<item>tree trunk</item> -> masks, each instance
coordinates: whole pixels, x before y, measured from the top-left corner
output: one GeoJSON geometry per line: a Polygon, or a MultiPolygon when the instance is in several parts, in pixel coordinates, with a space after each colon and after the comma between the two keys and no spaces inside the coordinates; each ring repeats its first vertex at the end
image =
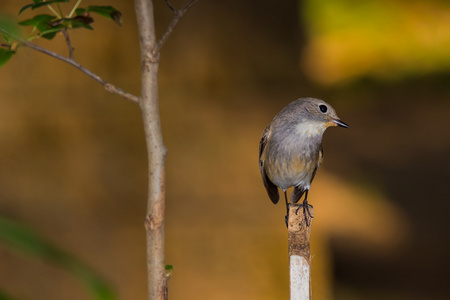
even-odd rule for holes
{"type": "Polygon", "coordinates": [[[166,292],[165,266],[164,253],[164,221],[165,199],[165,159],[167,151],[163,143],[160,121],[158,98],[158,82],[159,52],[155,51],[157,42],[155,36],[154,15],[153,4],[151,0],[135,0],[135,7],[139,33],[141,60],[141,86],[140,107],[142,112],[148,156],[148,200],[147,213],[145,222],[147,246],[148,300],[164,300],[166,292]]]}

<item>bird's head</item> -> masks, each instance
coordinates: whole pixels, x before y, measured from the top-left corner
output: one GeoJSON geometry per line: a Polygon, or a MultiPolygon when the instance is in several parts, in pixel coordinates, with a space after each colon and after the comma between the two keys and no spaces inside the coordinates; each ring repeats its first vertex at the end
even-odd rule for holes
{"type": "Polygon", "coordinates": [[[302,123],[307,124],[320,124],[326,128],[328,127],[337,126],[348,128],[349,126],[345,123],[340,120],[332,106],[324,101],[319,99],[313,98],[303,98],[293,102],[295,104],[294,108],[297,115],[298,120],[302,123]]]}

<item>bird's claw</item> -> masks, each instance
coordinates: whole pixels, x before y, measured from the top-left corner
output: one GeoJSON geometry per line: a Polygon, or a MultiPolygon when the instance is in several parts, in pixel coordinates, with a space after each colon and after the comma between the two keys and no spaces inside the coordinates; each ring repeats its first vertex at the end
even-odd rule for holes
{"type": "MultiPolygon", "coordinates": [[[[314,207],[307,202],[303,202],[303,203],[299,205],[295,212],[297,216],[298,214],[298,210],[299,212],[300,208],[303,208],[303,211],[304,219],[306,223],[306,224],[308,228],[311,224],[311,220],[314,216],[311,214],[310,209],[311,208],[313,208],[314,207]]],[[[301,223],[300,224],[301,226],[301,223]]]]}
{"type": "Polygon", "coordinates": [[[288,227],[289,219],[290,203],[288,203],[287,198],[285,193],[286,201],[286,210],[287,210],[285,218],[285,222],[287,229],[288,227]]]}

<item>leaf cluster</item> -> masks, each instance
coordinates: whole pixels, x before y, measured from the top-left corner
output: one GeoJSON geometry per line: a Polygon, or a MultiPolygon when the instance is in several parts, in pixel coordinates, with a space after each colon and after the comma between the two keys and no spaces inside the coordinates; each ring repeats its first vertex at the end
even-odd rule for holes
{"type": "MultiPolygon", "coordinates": [[[[90,13],[94,13],[112,20],[120,26],[121,25],[122,17],[121,12],[111,6],[89,6],[86,8],[76,8],[74,17],[72,13],[65,17],[54,14],[54,15],[43,14],[37,15],[30,19],[19,22],[19,25],[28,26],[32,26],[39,31],[38,36],[48,39],[53,39],[57,33],[63,30],[83,28],[92,30],[93,29],[90,24],[94,22],[94,18],[90,13]]],[[[60,11],[59,3],[64,2],[69,2],[69,0],[54,0],[48,1],[38,0],[34,0],[34,2],[25,6],[20,9],[19,14],[29,9],[33,10],[39,8],[46,6],[48,7],[56,3],[60,11]]]]}
{"type": "Polygon", "coordinates": [[[4,65],[15,53],[17,47],[17,43],[15,41],[11,36],[16,36],[19,31],[17,24],[12,20],[3,16],[0,20],[0,60],[0,67],[4,65]]]}
{"type": "Polygon", "coordinates": [[[19,22],[15,24],[9,20],[4,20],[0,17],[0,31],[2,40],[0,46],[0,67],[6,63],[16,52],[17,47],[19,44],[15,38],[20,36],[17,24],[23,26],[32,26],[31,35],[26,39],[29,41],[39,38],[44,38],[50,40],[54,38],[58,33],[81,28],[93,30],[91,25],[94,21],[94,15],[102,16],[113,21],[121,27],[122,21],[122,13],[112,6],[97,6],[93,5],[83,8],[78,6],[82,1],[75,1],[69,14],[64,15],[60,6],[61,3],[67,3],[71,0],[33,0],[33,2],[22,7],[19,11],[19,15],[28,10],[33,10],[41,8],[47,8],[53,14],[39,14],[19,22]]]}

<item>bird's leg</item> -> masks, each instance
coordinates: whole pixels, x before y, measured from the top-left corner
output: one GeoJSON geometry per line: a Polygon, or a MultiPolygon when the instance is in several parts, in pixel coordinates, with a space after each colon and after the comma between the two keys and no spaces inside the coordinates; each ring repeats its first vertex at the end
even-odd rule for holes
{"type": "Polygon", "coordinates": [[[285,217],[286,228],[287,226],[288,228],[289,212],[289,205],[287,197],[287,193],[288,192],[284,191],[285,201],[287,213],[285,217]]]}
{"type": "Polygon", "coordinates": [[[302,204],[305,216],[306,217],[305,211],[306,213],[307,211],[307,215],[308,214],[310,218],[314,218],[313,217],[309,209],[310,207],[313,208],[313,206],[309,204],[307,200],[308,192],[310,190],[306,190],[305,195],[305,196],[304,200],[302,204]]]}
{"type": "Polygon", "coordinates": [[[308,203],[307,199],[308,191],[310,190],[306,190],[305,193],[305,197],[301,205],[297,208],[296,213],[296,215],[301,207],[303,208],[303,212],[306,223],[306,224],[309,228],[311,222],[307,221],[311,219],[314,218],[309,209],[310,207],[312,208],[313,206],[308,203]],[[308,218],[309,215],[309,219],[308,218]]]}

